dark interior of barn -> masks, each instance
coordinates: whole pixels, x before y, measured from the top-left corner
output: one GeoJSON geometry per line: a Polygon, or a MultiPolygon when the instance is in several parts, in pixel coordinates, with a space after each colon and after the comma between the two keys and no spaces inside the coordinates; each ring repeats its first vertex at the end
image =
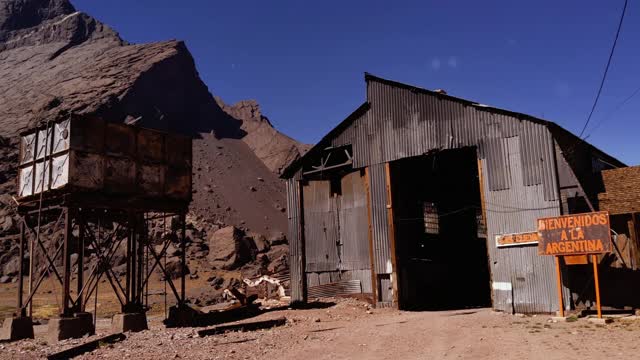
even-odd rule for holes
{"type": "Polygon", "coordinates": [[[482,217],[476,148],[464,148],[435,152],[431,154],[399,160],[391,163],[391,179],[396,235],[396,254],[398,273],[399,307],[406,310],[441,310],[491,306],[490,278],[486,237],[482,217]]]}

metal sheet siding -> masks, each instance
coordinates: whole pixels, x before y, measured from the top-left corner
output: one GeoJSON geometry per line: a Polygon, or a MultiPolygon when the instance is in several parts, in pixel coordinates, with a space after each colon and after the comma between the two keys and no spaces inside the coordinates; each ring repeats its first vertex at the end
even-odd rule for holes
{"type": "Polygon", "coordinates": [[[305,243],[305,254],[306,262],[305,267],[307,272],[315,272],[334,271],[339,269],[340,254],[338,245],[339,241],[339,233],[338,212],[336,200],[331,194],[329,181],[314,180],[309,182],[303,186],[303,199],[305,219],[304,233],[305,243]]]}
{"type": "Polygon", "coordinates": [[[368,229],[368,218],[366,192],[364,182],[364,177],[359,170],[344,176],[341,181],[341,187],[342,193],[339,199],[339,231],[341,251],[340,266],[340,270],[359,270],[368,269],[370,272],[371,265],[369,254],[369,244],[368,231],[362,231],[368,229]]]}
{"type": "Polygon", "coordinates": [[[391,259],[389,233],[389,228],[386,204],[387,206],[386,181],[384,164],[377,164],[369,167],[370,181],[370,187],[373,247],[375,273],[379,275],[382,274],[391,274],[391,259]]]}
{"type": "Polygon", "coordinates": [[[354,155],[354,167],[359,168],[412,156],[416,156],[438,149],[448,149],[472,146],[478,147],[481,159],[488,158],[489,190],[504,190],[516,185],[509,183],[511,167],[505,154],[503,139],[517,136],[521,142],[523,165],[520,170],[524,173],[520,180],[522,185],[532,185],[543,184],[545,200],[557,200],[556,182],[554,182],[553,141],[545,125],[498,113],[480,105],[470,105],[433,94],[420,93],[409,89],[369,80],[367,84],[367,99],[372,107],[367,113],[355,120],[350,128],[358,128],[356,132],[350,130],[354,155]]]}
{"type": "Polygon", "coordinates": [[[287,193],[287,208],[288,224],[289,258],[291,280],[290,284],[291,288],[291,302],[300,302],[305,301],[304,291],[305,291],[304,283],[306,279],[304,279],[304,241],[301,235],[304,222],[301,206],[299,188],[300,170],[291,178],[286,181],[287,193]]]}
{"type": "MultiPolygon", "coordinates": [[[[538,256],[536,246],[495,248],[495,235],[500,234],[535,230],[536,220],[541,217],[561,215],[557,183],[553,136],[546,124],[502,113],[478,104],[467,103],[435,94],[425,93],[375,80],[367,80],[367,100],[371,107],[331,140],[331,146],[351,145],[353,152],[353,168],[369,167],[374,266],[376,275],[391,274],[391,261],[384,163],[412,156],[417,156],[433,151],[471,146],[476,147],[482,165],[486,206],[490,264],[492,274],[494,308],[511,312],[552,312],[557,310],[556,290],[553,258],[538,256]]],[[[290,214],[290,239],[293,259],[296,240],[296,217],[290,214]]],[[[295,293],[293,260],[292,263],[292,298],[295,293]]],[[[296,197],[294,193],[289,185],[288,197],[296,197]]],[[[307,245],[316,240],[306,239],[307,245]]],[[[364,287],[368,282],[361,278],[364,287]]],[[[294,208],[290,202],[288,209],[294,208]]]]}
{"type": "MultiPolygon", "coordinates": [[[[493,307],[499,310],[518,313],[553,312],[558,309],[556,284],[554,280],[554,262],[552,257],[539,256],[536,245],[513,247],[497,248],[495,244],[495,235],[536,230],[536,222],[538,218],[560,215],[559,200],[548,201],[544,199],[544,189],[541,184],[529,186],[523,185],[523,175],[527,173],[522,171],[521,142],[517,136],[503,140],[512,169],[510,173],[513,188],[496,191],[486,191],[485,196],[488,231],[488,237],[493,290],[493,307]]],[[[485,190],[489,188],[488,173],[491,169],[485,158],[482,163],[485,190]]],[[[542,136],[551,136],[547,133],[542,136]]]]}

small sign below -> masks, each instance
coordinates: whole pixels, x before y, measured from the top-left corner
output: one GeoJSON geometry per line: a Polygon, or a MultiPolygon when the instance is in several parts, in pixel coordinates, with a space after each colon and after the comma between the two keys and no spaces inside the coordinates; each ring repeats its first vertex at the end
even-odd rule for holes
{"type": "Polygon", "coordinates": [[[525,233],[504,234],[500,235],[496,235],[496,246],[499,247],[517,246],[522,245],[537,244],[539,241],[539,234],[536,232],[523,232],[525,233]]]}
{"type": "Polygon", "coordinates": [[[576,214],[550,218],[538,219],[538,230],[540,237],[538,249],[540,255],[570,255],[593,254],[607,253],[612,251],[612,245],[610,233],[610,224],[608,212],[595,212],[591,213],[576,214]]]}

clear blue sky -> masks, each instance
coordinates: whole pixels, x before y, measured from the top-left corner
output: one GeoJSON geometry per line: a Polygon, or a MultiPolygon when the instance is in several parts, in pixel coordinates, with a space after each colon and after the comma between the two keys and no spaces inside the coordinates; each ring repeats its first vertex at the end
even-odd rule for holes
{"type": "MultiPolygon", "coordinates": [[[[452,95],[552,120],[575,133],[579,132],[587,117],[603,72],[623,4],[623,0],[453,1],[377,1],[235,0],[221,1],[199,0],[182,1],[170,0],[75,0],[73,5],[115,28],[125,40],[136,43],[175,39],[184,40],[194,56],[199,73],[211,91],[229,103],[248,98],[256,99],[276,127],[285,133],[303,142],[314,143],[365,100],[364,72],[431,89],[444,88],[452,95]]],[[[619,104],[640,86],[640,8],[637,1],[630,1],[621,36],[598,108],[587,133],[602,120],[607,119],[587,140],[630,165],[640,163],[640,121],[640,94],[612,114],[619,104]]]]}

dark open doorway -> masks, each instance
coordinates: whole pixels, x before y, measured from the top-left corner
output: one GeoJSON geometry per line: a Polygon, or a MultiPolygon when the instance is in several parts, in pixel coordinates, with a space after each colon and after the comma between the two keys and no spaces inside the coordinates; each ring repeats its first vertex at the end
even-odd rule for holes
{"type": "Polygon", "coordinates": [[[396,235],[396,254],[398,273],[399,307],[406,310],[436,310],[491,306],[490,278],[486,234],[482,214],[476,150],[471,148],[442,151],[427,155],[399,160],[390,164],[396,235]]]}

